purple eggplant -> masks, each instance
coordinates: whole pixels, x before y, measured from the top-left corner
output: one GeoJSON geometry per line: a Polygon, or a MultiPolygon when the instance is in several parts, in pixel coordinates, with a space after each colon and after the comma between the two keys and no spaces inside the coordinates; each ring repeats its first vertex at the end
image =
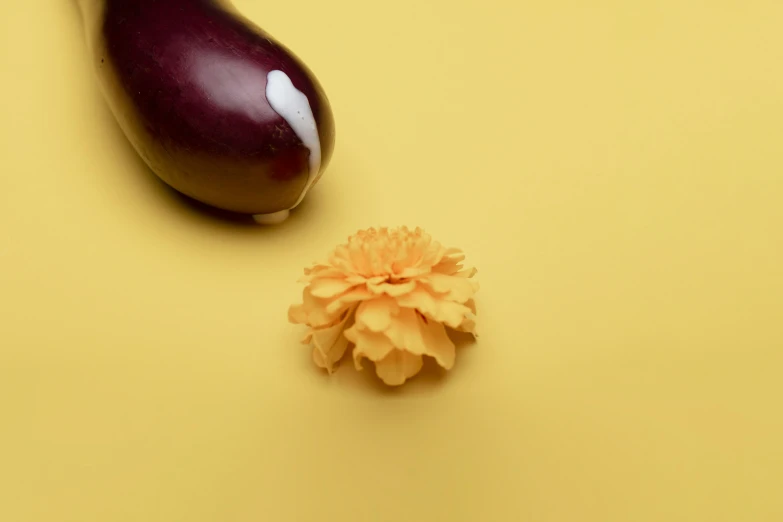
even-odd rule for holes
{"type": "Polygon", "coordinates": [[[105,99],[127,138],[152,171],[172,188],[193,199],[219,209],[253,216],[260,224],[283,221],[323,173],[334,149],[334,122],[328,99],[313,73],[293,53],[222,0],[79,0],[89,48],[105,99]]]}

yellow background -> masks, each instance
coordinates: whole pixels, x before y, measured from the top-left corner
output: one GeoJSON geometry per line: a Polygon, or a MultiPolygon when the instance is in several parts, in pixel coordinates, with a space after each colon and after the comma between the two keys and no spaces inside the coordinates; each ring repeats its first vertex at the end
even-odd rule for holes
{"type": "Polygon", "coordinates": [[[121,135],[98,93],[76,10],[66,0],[7,1],[0,23],[0,152],[0,519],[6,522],[505,521],[701,521],[783,521],[783,382],[783,3],[779,1],[573,1],[347,0],[282,2],[235,0],[238,8],[295,51],[317,73],[333,103],[339,133],[335,157],[324,179],[287,223],[274,229],[242,224],[194,210],[149,174],[121,135]],[[313,369],[308,350],[296,343],[302,332],[285,321],[288,304],[298,301],[300,270],[358,229],[383,224],[422,226],[445,244],[463,248],[479,269],[480,342],[460,347],[456,369],[445,377],[432,371],[392,392],[347,365],[330,379],[313,369]]]}

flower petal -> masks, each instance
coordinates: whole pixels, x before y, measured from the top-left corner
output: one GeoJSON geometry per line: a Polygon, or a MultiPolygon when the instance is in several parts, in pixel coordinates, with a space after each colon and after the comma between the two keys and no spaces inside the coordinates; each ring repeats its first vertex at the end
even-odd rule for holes
{"type": "Polygon", "coordinates": [[[340,278],[344,276],[343,272],[329,265],[315,265],[310,268],[304,270],[305,276],[303,279],[310,281],[317,277],[320,278],[340,278]]]}
{"type": "Polygon", "coordinates": [[[442,324],[432,321],[425,321],[419,318],[421,328],[428,355],[432,357],[437,361],[439,365],[448,370],[453,367],[455,360],[455,346],[446,333],[445,328],[442,324]]]}
{"type": "Polygon", "coordinates": [[[383,359],[375,363],[376,373],[387,385],[394,386],[398,386],[404,384],[407,379],[412,377],[420,371],[423,365],[422,357],[405,351],[398,350],[394,350],[383,359]]]}
{"type": "Polygon", "coordinates": [[[377,297],[362,286],[358,286],[346,293],[336,298],[326,306],[325,313],[332,314],[338,314],[343,311],[348,307],[358,302],[368,300],[377,297]]]}
{"type": "Polygon", "coordinates": [[[339,245],[328,259],[329,264],[346,273],[350,273],[356,271],[350,259],[350,254],[347,245],[339,245]]]}
{"type": "Polygon", "coordinates": [[[459,326],[454,329],[461,332],[472,333],[476,338],[478,335],[476,329],[476,319],[475,314],[468,314],[459,326]]]}
{"type": "Polygon", "coordinates": [[[388,355],[394,348],[390,341],[382,334],[361,330],[354,326],[344,331],[344,335],[348,341],[352,342],[355,346],[353,352],[354,363],[357,369],[362,369],[361,362],[361,358],[367,358],[373,361],[377,361],[382,359],[388,355]]]}
{"type": "Polygon", "coordinates": [[[446,249],[442,247],[439,243],[433,242],[427,249],[422,257],[421,265],[428,267],[432,267],[440,263],[445,253],[446,249]]]}
{"type": "Polygon", "coordinates": [[[417,317],[417,313],[412,309],[401,309],[398,315],[393,318],[393,324],[384,333],[391,342],[395,348],[413,353],[419,355],[427,354],[427,348],[423,339],[419,321],[417,317]]]}
{"type": "Polygon", "coordinates": [[[289,308],[288,318],[291,323],[298,324],[305,324],[312,327],[323,327],[328,326],[340,319],[343,309],[338,309],[333,312],[327,309],[327,305],[328,301],[314,297],[310,292],[309,286],[303,290],[303,303],[300,305],[294,305],[289,308]]]}
{"type": "Polygon", "coordinates": [[[443,323],[452,328],[456,328],[463,322],[465,315],[471,313],[471,309],[464,305],[450,301],[440,299],[436,299],[432,293],[421,287],[404,296],[397,298],[397,303],[402,307],[415,309],[432,320],[443,323]]]}
{"type": "Polygon", "coordinates": [[[442,367],[449,369],[453,366],[455,358],[455,346],[446,333],[444,325],[436,321],[426,319],[412,309],[401,309],[399,315],[393,319],[393,325],[384,332],[396,349],[406,351],[416,355],[427,355],[433,357],[442,367]]]}
{"type": "Polygon", "coordinates": [[[367,287],[373,294],[385,294],[394,297],[401,296],[415,289],[416,285],[416,281],[407,281],[409,282],[395,284],[389,283],[384,283],[376,284],[368,283],[367,287]]]}
{"type": "Polygon", "coordinates": [[[361,285],[366,284],[367,280],[364,276],[357,274],[353,274],[345,277],[345,281],[352,284],[353,285],[361,285]]]}
{"type": "Polygon", "coordinates": [[[414,278],[428,273],[431,271],[427,268],[417,267],[407,267],[399,270],[396,277],[400,279],[407,279],[414,278]]]}
{"type": "Polygon", "coordinates": [[[461,263],[465,260],[465,255],[452,255],[454,256],[445,257],[436,265],[431,268],[433,272],[449,275],[453,275],[459,272],[464,267],[461,263]]]}
{"type": "Polygon", "coordinates": [[[296,324],[307,324],[307,313],[304,305],[299,305],[290,305],[288,312],[288,316],[289,322],[296,324]]]}
{"type": "Polygon", "coordinates": [[[376,275],[383,275],[384,273],[383,265],[384,261],[379,248],[375,248],[368,251],[369,270],[371,274],[376,275]]]}
{"type": "Polygon", "coordinates": [[[348,245],[348,252],[353,268],[356,273],[364,275],[368,273],[367,259],[361,243],[357,241],[351,241],[348,245]]]}
{"type": "Polygon", "coordinates": [[[334,364],[342,358],[348,346],[348,341],[343,334],[343,332],[349,319],[353,314],[349,310],[339,322],[331,326],[324,328],[312,330],[312,336],[311,340],[314,348],[313,353],[314,361],[320,366],[327,369],[331,373],[334,364]]]}
{"type": "Polygon", "coordinates": [[[310,290],[313,296],[321,298],[332,298],[344,293],[355,286],[344,279],[324,278],[318,278],[313,280],[310,285],[310,290]]]}
{"type": "Polygon", "coordinates": [[[479,336],[476,330],[476,306],[474,301],[475,300],[471,299],[464,304],[470,309],[470,313],[466,315],[462,323],[455,329],[458,331],[470,333],[477,337],[479,336]]]}
{"type": "Polygon", "coordinates": [[[392,315],[399,311],[399,307],[393,299],[387,297],[363,302],[359,306],[356,312],[356,323],[364,329],[374,332],[382,332],[392,325],[392,315]]]}
{"type": "Polygon", "coordinates": [[[344,355],[349,343],[344,336],[340,336],[336,342],[332,349],[332,354],[328,359],[326,355],[314,347],[312,354],[314,363],[321,368],[327,369],[330,374],[334,372],[334,368],[344,355]]]}
{"type": "Polygon", "coordinates": [[[463,303],[472,298],[478,289],[475,282],[463,277],[444,275],[446,274],[433,273],[421,278],[420,281],[437,293],[446,295],[447,299],[457,302],[463,303]]]}

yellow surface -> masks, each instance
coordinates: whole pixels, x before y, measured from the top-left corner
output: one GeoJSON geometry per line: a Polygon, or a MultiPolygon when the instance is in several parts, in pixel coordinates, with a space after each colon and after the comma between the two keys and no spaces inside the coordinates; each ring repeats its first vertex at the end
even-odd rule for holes
{"type": "Polygon", "coordinates": [[[369,2],[357,0],[279,2],[237,0],[235,5],[299,54],[315,70],[333,102],[339,134],[335,158],[323,181],[286,225],[267,229],[233,223],[192,209],[150,176],[121,135],[98,94],[75,10],[66,0],[24,0],[7,4],[0,22],[0,148],[0,521],[9,522],[86,522],[427,521],[754,522],[783,520],[783,355],[783,2],[772,1],[426,1],[369,2]],[[460,349],[456,369],[444,379],[430,373],[391,393],[347,366],[330,379],[313,369],[308,351],[296,343],[302,331],[286,323],[286,307],[300,296],[299,271],[357,229],[382,224],[422,225],[443,243],[464,248],[480,272],[480,343],[460,349]]]}

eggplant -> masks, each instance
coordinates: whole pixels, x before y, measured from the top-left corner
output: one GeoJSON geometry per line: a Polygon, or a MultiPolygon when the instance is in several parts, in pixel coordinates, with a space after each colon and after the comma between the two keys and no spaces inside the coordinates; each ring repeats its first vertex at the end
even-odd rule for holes
{"type": "Polygon", "coordinates": [[[201,203],[226,211],[253,216],[260,223],[282,222],[321,176],[332,155],[334,144],[334,120],[327,96],[311,70],[289,50],[223,0],[78,0],[86,34],[87,46],[95,66],[101,92],[125,136],[152,171],[171,188],[201,203]]]}

